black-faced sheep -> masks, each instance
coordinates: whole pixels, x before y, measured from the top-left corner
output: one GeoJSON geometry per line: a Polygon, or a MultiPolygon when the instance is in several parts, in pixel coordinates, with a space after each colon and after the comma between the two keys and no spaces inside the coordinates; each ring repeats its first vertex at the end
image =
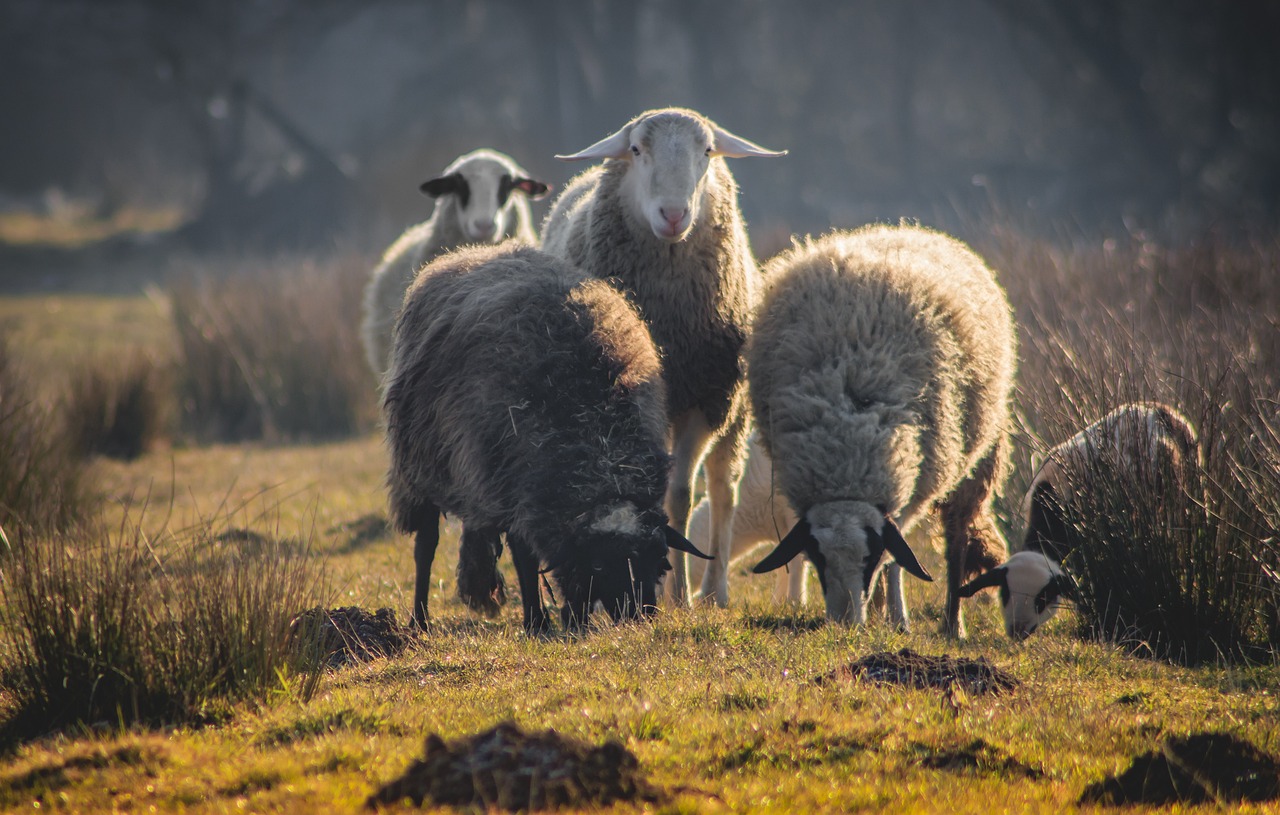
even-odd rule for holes
{"type": "MultiPolygon", "coordinates": [[[[603,140],[562,160],[606,160],[605,164],[578,175],[557,199],[543,226],[544,248],[581,266],[589,274],[615,281],[638,308],[661,352],[667,389],[674,464],[667,506],[673,526],[687,530],[694,474],[700,462],[705,469],[712,514],[712,563],[708,566],[713,599],[723,606],[728,603],[727,566],[736,485],[741,476],[746,426],[742,352],[757,294],[759,273],[737,203],[737,188],[724,157],[781,156],[723,130],[698,113],[680,108],[645,112],[603,140]]],[[[664,589],[675,603],[688,602],[687,566],[683,555],[676,554],[674,574],[664,589]]]]}
{"type": "Polygon", "coordinates": [[[496,243],[510,236],[535,245],[536,241],[528,199],[545,197],[550,186],[529,176],[510,156],[490,149],[477,149],[454,160],[441,175],[421,184],[420,190],[437,201],[431,218],[408,229],[387,249],[365,288],[361,333],[368,361],[375,374],[381,377],[387,368],[394,324],[405,294],[417,271],[429,260],[450,249],[469,243],[496,243]]]}
{"type": "MultiPolygon", "coordinates": [[[[991,271],[966,245],[948,236],[919,227],[877,225],[850,232],[838,232],[793,247],[768,263],[769,285],[747,353],[751,399],[761,439],[774,462],[776,479],[799,517],[797,524],[755,571],[769,571],[805,552],[818,570],[829,618],[863,624],[866,598],[886,548],[901,567],[922,579],[930,580],[902,536],[936,507],[941,511],[948,579],[945,630],[952,636],[964,636],[958,590],[966,575],[997,565],[1008,551],[991,515],[992,492],[1003,482],[1010,397],[1015,365],[1015,338],[1009,305],[991,271]]],[[[887,570],[890,617],[904,629],[908,624],[899,571],[887,570]]]]}
{"type": "Polygon", "coordinates": [[[998,588],[1006,632],[1015,642],[1027,638],[1054,615],[1062,599],[1076,598],[1075,583],[1060,565],[1077,545],[1081,531],[1068,519],[1083,514],[1077,502],[1100,472],[1108,471],[1133,480],[1133,489],[1155,489],[1161,496],[1186,487],[1190,478],[1189,469],[1198,459],[1197,435],[1190,422],[1177,410],[1165,404],[1150,402],[1123,404],[1051,450],[1034,476],[1022,503],[1026,529],[1021,549],[1004,563],[961,587],[961,596],[968,597],[985,588],[998,588]]]}
{"type": "Polygon", "coordinates": [[[495,247],[466,247],[437,259],[423,269],[408,294],[395,330],[395,348],[382,400],[391,459],[388,481],[392,516],[398,529],[415,535],[416,576],[413,617],[420,626],[426,623],[430,575],[441,513],[454,513],[468,530],[484,531],[486,541],[505,531],[520,582],[526,630],[538,631],[547,624],[538,586],[538,563],[547,564],[560,587],[565,625],[582,625],[596,600],[615,618],[647,612],[655,605],[657,583],[667,567],[668,545],[696,551],[668,526],[662,508],[670,459],[665,449],[666,424],[664,390],[657,351],[632,305],[604,282],[587,277],[571,265],[527,246],[505,244],[495,247]]]}

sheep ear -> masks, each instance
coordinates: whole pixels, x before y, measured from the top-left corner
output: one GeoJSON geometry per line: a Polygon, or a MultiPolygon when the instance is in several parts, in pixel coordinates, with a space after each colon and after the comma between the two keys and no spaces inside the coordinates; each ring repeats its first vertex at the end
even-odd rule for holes
{"type": "Polygon", "coordinates": [[[787,155],[788,150],[776,151],[769,150],[720,128],[716,127],[714,131],[714,144],[709,155],[733,158],[756,157],[779,157],[787,155]]]}
{"type": "Polygon", "coordinates": [[[450,193],[460,194],[469,188],[465,180],[458,172],[448,175],[434,178],[425,182],[420,185],[420,191],[434,199],[450,193]]]}
{"type": "Polygon", "coordinates": [[[768,556],[754,567],[752,571],[757,574],[763,574],[786,565],[802,552],[811,547],[816,548],[816,541],[813,537],[809,523],[802,517],[768,556]]]}
{"type": "Polygon", "coordinates": [[[566,155],[556,155],[555,158],[564,161],[578,161],[613,158],[617,159],[626,157],[629,153],[630,146],[629,139],[629,125],[577,153],[566,155]]]}
{"type": "Polygon", "coordinates": [[[932,582],[933,578],[921,565],[894,522],[886,516],[884,525],[880,535],[888,552],[901,567],[909,573],[924,581],[932,582]]]}
{"type": "Polygon", "coordinates": [[[979,591],[988,588],[993,588],[1007,585],[1007,567],[999,566],[984,573],[958,589],[958,595],[962,598],[971,597],[979,591]]]}
{"type": "Polygon", "coordinates": [[[670,525],[664,526],[664,535],[668,548],[685,552],[706,560],[711,560],[715,558],[700,551],[696,546],[670,525]]]}
{"type": "Polygon", "coordinates": [[[512,189],[519,190],[524,193],[530,198],[536,200],[545,197],[552,189],[552,185],[527,177],[521,177],[511,180],[512,189]]]}

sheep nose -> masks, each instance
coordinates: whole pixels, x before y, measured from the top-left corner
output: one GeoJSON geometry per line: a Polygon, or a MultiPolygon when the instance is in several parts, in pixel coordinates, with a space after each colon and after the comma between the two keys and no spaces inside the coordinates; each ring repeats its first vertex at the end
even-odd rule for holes
{"type": "Polygon", "coordinates": [[[473,238],[480,240],[485,240],[491,238],[495,231],[495,222],[492,220],[478,220],[473,222],[472,227],[473,238]]]}
{"type": "Polygon", "coordinates": [[[688,208],[666,207],[659,207],[660,216],[671,226],[673,232],[683,222],[688,213],[688,208]]]}

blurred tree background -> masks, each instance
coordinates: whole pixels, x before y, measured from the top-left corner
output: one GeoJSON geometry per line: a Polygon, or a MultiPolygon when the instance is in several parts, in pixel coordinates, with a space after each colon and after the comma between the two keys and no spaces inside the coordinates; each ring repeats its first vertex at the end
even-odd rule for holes
{"type": "Polygon", "coordinates": [[[906,216],[963,233],[988,216],[1011,218],[1032,229],[1089,234],[1143,230],[1168,236],[1245,224],[1274,225],[1280,202],[1280,2],[1163,0],[734,0],[644,0],[304,0],[3,0],[0,4],[0,212],[78,208],[103,219],[125,209],[163,209],[179,213],[161,239],[187,248],[357,245],[375,250],[431,209],[416,187],[459,153],[484,145],[509,152],[536,175],[560,186],[581,167],[557,163],[551,155],[583,148],[648,107],[692,106],[743,137],[792,152],[785,160],[735,162],[744,211],[761,252],[776,248],[789,235],[906,216]]]}

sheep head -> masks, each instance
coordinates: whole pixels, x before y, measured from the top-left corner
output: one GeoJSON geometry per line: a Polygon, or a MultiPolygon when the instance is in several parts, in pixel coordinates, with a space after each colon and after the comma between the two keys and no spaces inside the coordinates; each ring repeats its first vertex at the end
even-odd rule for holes
{"type": "Polygon", "coordinates": [[[575,550],[581,557],[566,559],[553,568],[563,594],[562,622],[567,629],[580,628],[585,622],[594,604],[598,601],[614,620],[650,615],[656,611],[658,583],[670,568],[667,556],[669,549],[678,549],[703,558],[710,559],[668,524],[665,514],[659,509],[639,510],[630,501],[599,508],[592,520],[575,535],[575,550]]]}
{"type": "Polygon", "coordinates": [[[771,571],[789,562],[803,551],[815,567],[824,593],[828,619],[860,625],[866,622],[865,606],[870,587],[886,551],[908,572],[926,581],[932,581],[931,575],[922,567],[894,522],[882,510],[860,501],[833,501],[812,507],[771,553],[752,570],[757,573],[771,571]]]}
{"type": "Polygon", "coordinates": [[[1023,551],[1013,555],[1003,564],[983,574],[961,587],[958,592],[960,597],[967,598],[986,588],[998,588],[1007,636],[1014,641],[1023,641],[1056,614],[1061,599],[1075,600],[1078,596],[1076,585],[1057,563],[1041,552],[1023,551]]]}
{"type": "Polygon", "coordinates": [[[610,159],[630,162],[623,189],[626,203],[637,222],[647,225],[658,239],[671,243],[682,241],[689,235],[697,221],[711,161],[719,157],[782,156],[787,151],[770,151],[720,128],[700,114],[690,110],[671,108],[647,112],[634,119],[617,132],[578,153],[555,157],[567,161],[610,159]]]}
{"type": "Polygon", "coordinates": [[[451,195],[457,199],[459,225],[468,241],[478,243],[497,243],[507,233],[515,199],[513,193],[536,199],[549,194],[550,185],[529,177],[528,173],[501,154],[483,148],[461,156],[448,166],[442,175],[425,182],[419,187],[422,192],[433,198],[451,195]]]}

